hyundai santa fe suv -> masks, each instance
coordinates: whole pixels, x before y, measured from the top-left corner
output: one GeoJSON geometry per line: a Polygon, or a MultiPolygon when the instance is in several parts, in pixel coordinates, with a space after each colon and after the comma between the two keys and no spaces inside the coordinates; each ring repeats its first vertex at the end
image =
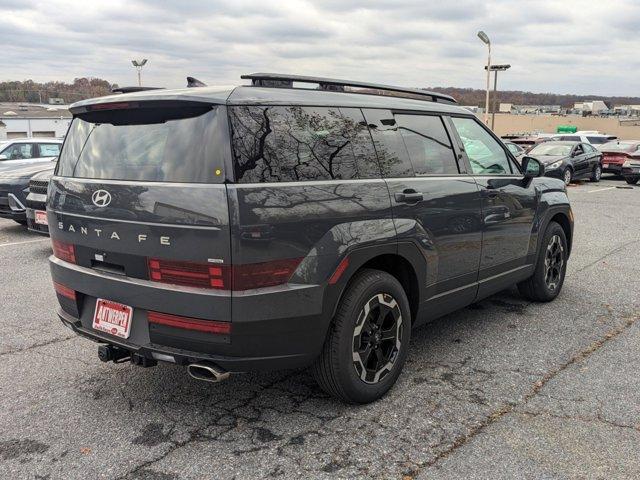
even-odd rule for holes
{"type": "Polygon", "coordinates": [[[504,144],[474,116],[446,95],[418,90],[330,79],[270,74],[245,75],[251,84],[224,91],[209,87],[139,92],[83,101],[71,106],[73,117],[47,197],[47,215],[54,252],[50,264],[62,322],[78,334],[99,342],[100,359],[152,367],[159,361],[184,365],[194,378],[216,382],[238,372],[310,366],[321,388],[346,402],[363,403],[378,399],[396,382],[405,361],[413,328],[515,284],[528,299],[552,301],[561,291],[571,247],[573,218],[563,181],[543,176],[544,168],[536,159],[524,157],[521,168],[504,144]]]}

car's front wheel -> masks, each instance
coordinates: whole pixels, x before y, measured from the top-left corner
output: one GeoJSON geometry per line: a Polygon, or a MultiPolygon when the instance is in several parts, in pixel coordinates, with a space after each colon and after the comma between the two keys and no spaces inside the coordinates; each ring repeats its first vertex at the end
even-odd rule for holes
{"type": "Polygon", "coordinates": [[[591,175],[590,180],[592,182],[599,182],[601,178],[602,172],[602,168],[600,164],[597,164],[594,168],[591,175]]]}
{"type": "Polygon", "coordinates": [[[565,184],[565,185],[569,185],[571,183],[573,176],[573,174],[571,168],[568,167],[567,166],[563,172],[563,180],[565,184]]]}
{"type": "Polygon", "coordinates": [[[534,301],[548,302],[556,298],[560,292],[565,277],[568,254],[567,241],[565,233],[561,226],[555,222],[550,222],[546,230],[542,240],[534,273],[530,278],[518,284],[518,288],[521,294],[527,298],[534,301]]]}
{"type": "Polygon", "coordinates": [[[407,355],[411,331],[411,323],[409,303],[403,287],[395,277],[383,271],[366,269],[357,273],[351,281],[340,301],[321,354],[312,368],[315,379],[326,392],[349,403],[369,403],[382,397],[394,384],[400,374],[407,355]]]}

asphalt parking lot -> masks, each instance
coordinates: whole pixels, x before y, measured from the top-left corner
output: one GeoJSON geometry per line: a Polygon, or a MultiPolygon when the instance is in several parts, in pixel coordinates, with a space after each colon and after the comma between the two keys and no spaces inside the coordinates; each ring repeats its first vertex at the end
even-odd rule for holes
{"type": "Polygon", "coordinates": [[[576,220],[574,248],[562,294],[551,304],[531,304],[511,289],[414,332],[408,363],[396,386],[382,401],[366,406],[346,406],[323,394],[304,370],[237,376],[220,385],[196,382],[181,368],[168,365],[147,369],[98,362],[95,344],[71,334],[55,317],[56,302],[48,272],[49,241],[30,234],[12,221],[0,220],[1,309],[0,321],[0,478],[107,479],[298,478],[640,478],[640,221],[640,187],[628,189],[623,181],[606,179],[598,184],[585,183],[569,188],[576,220]]]}

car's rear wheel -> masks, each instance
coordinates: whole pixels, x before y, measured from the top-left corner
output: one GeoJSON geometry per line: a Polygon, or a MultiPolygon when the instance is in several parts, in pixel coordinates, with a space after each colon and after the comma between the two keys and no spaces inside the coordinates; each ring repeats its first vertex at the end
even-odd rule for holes
{"type": "Polygon", "coordinates": [[[640,182],[640,177],[625,177],[625,180],[627,184],[634,185],[638,183],[639,180],[640,182]]]}
{"type": "Polygon", "coordinates": [[[590,180],[592,182],[599,182],[601,178],[602,174],[602,169],[601,165],[597,164],[594,168],[591,175],[590,180]]]}
{"type": "Polygon", "coordinates": [[[400,374],[407,355],[411,329],[409,302],[402,286],[395,277],[383,271],[366,269],[355,275],[340,301],[320,356],[312,367],[314,377],[324,391],[348,403],[369,403],[382,397],[394,384],[400,374]]]}
{"type": "Polygon", "coordinates": [[[518,284],[518,288],[521,294],[527,298],[534,301],[548,302],[556,298],[560,292],[565,278],[568,250],[566,236],[561,226],[555,222],[550,222],[545,232],[542,240],[534,273],[530,278],[518,284]]]}
{"type": "Polygon", "coordinates": [[[569,185],[571,183],[573,175],[571,168],[568,167],[567,166],[563,172],[563,180],[565,184],[565,185],[569,185]]]}

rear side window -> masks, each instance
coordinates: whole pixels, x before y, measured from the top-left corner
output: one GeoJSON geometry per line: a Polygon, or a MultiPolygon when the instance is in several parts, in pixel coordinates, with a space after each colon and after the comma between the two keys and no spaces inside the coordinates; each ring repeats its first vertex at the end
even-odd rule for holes
{"type": "Polygon", "coordinates": [[[394,115],[403,139],[416,175],[442,174],[442,175],[459,173],[452,145],[441,118],[437,116],[417,115],[394,115]]]}
{"type": "Polygon", "coordinates": [[[38,145],[41,157],[54,157],[59,155],[60,151],[60,144],[44,144],[40,143],[38,145]]]}
{"type": "Polygon", "coordinates": [[[470,162],[471,167],[474,174],[485,175],[508,175],[512,174],[512,168],[502,144],[495,139],[475,120],[471,118],[466,118],[452,117],[452,120],[459,135],[463,143],[466,154],[470,162]]]}
{"type": "Polygon", "coordinates": [[[235,175],[237,183],[253,183],[368,178],[380,176],[372,149],[371,141],[361,115],[351,109],[344,114],[336,107],[266,106],[236,106],[229,108],[235,175]]]}
{"type": "Polygon", "coordinates": [[[226,117],[217,107],[206,106],[197,108],[150,108],[102,112],[99,117],[74,118],[66,138],[59,160],[57,175],[80,178],[161,182],[209,183],[222,183],[224,176],[222,172],[223,164],[222,153],[227,142],[223,127],[226,117]]]}
{"type": "Polygon", "coordinates": [[[600,137],[586,136],[587,140],[592,144],[603,144],[608,142],[610,140],[606,137],[600,137]]]}
{"type": "Polygon", "coordinates": [[[363,111],[370,129],[381,170],[383,177],[387,178],[410,177],[414,176],[413,168],[397,122],[392,112],[388,110],[368,109],[363,110],[363,111]]]}

